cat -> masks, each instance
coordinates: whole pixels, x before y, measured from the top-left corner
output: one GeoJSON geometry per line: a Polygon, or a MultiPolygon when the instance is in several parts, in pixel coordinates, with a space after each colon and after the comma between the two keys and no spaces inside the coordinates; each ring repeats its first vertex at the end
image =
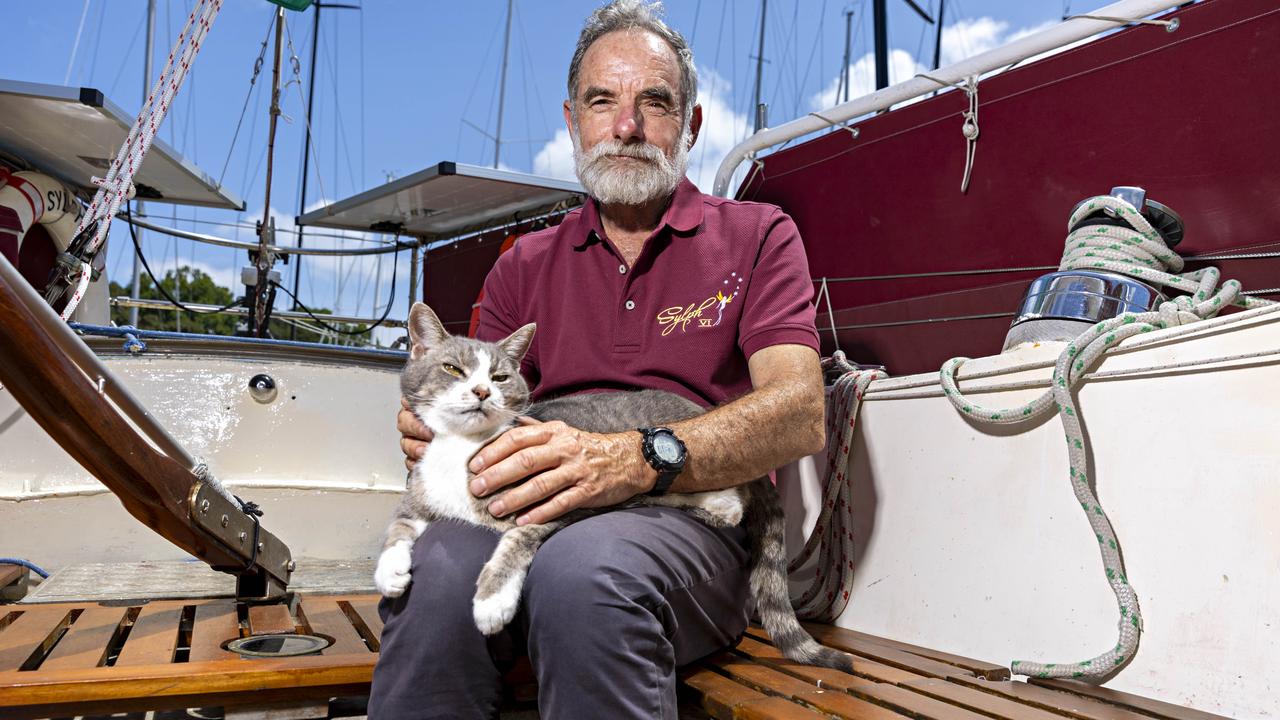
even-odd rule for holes
{"type": "MultiPolygon", "coordinates": [[[[467,489],[472,476],[466,465],[478,450],[511,427],[522,414],[541,421],[559,420],[587,432],[618,432],[679,421],[702,414],[702,407],[670,392],[651,390],[574,395],[529,404],[529,390],[518,369],[536,328],[530,323],[495,344],[450,335],[427,305],[416,302],[409,315],[410,355],[401,377],[401,389],[413,412],[435,433],[424,456],[411,471],[405,493],[389,527],[375,573],[375,587],[386,597],[399,597],[409,585],[412,546],[429,522],[451,518],[501,531],[498,546],[479,574],[473,602],[473,618],[483,634],[494,635],[509,623],[517,612],[525,576],[536,550],[552,534],[570,523],[611,509],[576,509],[549,523],[517,526],[513,517],[495,519],[486,508],[499,494],[475,499],[467,489]]],[[[783,513],[777,491],[766,477],[732,489],[636,497],[621,506],[656,505],[681,508],[712,527],[732,527],[744,522],[751,550],[749,586],[760,620],[781,652],[794,661],[852,671],[851,656],[819,645],[798,623],[789,599],[783,513]]]]}

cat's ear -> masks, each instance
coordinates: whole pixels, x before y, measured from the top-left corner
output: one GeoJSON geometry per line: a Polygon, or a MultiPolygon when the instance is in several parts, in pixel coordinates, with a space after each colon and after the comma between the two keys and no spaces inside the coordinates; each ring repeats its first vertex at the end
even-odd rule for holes
{"type": "Polygon", "coordinates": [[[496,344],[504,353],[518,363],[522,360],[527,351],[536,330],[536,323],[529,323],[518,329],[509,336],[496,344]]]}
{"type": "Polygon", "coordinates": [[[418,302],[414,304],[410,311],[408,327],[411,342],[410,352],[411,358],[416,359],[420,357],[430,349],[450,336],[437,316],[426,304],[418,302]]]}

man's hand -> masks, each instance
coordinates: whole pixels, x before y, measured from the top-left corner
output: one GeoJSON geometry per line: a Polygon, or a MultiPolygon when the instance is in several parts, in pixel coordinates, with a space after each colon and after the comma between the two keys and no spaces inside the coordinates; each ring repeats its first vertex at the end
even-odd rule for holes
{"type": "Polygon", "coordinates": [[[433,438],[433,433],[409,408],[408,400],[401,398],[402,407],[397,416],[396,426],[401,435],[400,445],[405,457],[405,466],[410,471],[423,456],[429,443],[433,438]]]}
{"type": "Polygon", "coordinates": [[[509,430],[480,451],[471,461],[470,469],[479,474],[472,480],[470,491],[478,498],[528,479],[504,493],[502,498],[489,505],[489,511],[496,517],[519,512],[517,524],[545,523],[579,507],[599,507],[618,504],[652,488],[658,476],[644,460],[640,449],[641,435],[635,432],[603,434],[585,432],[558,421],[520,426],[509,430]]]}

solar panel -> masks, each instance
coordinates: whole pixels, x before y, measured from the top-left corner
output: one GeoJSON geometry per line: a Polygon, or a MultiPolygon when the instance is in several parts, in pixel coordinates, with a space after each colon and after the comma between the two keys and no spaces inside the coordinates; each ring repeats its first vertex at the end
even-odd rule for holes
{"type": "MultiPolygon", "coordinates": [[[[0,80],[0,150],[69,185],[92,193],[98,189],[90,182],[93,175],[104,176],[135,120],[95,89],[69,87],[0,80]]],[[[134,181],[138,199],[168,203],[242,210],[245,202],[156,137],[134,181]]]]}
{"type": "Polygon", "coordinates": [[[570,208],[582,204],[586,191],[575,182],[455,163],[447,161],[307,213],[297,219],[298,224],[361,231],[396,232],[429,240],[446,239],[550,212],[558,208],[570,208]]]}

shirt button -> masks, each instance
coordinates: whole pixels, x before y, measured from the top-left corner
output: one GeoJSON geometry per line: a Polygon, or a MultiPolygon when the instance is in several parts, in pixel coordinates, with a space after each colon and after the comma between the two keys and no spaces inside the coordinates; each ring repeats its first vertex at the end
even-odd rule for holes
{"type": "Polygon", "coordinates": [[[618,268],[618,270],[620,274],[624,274],[627,272],[627,268],[625,264],[620,264],[618,268]]]}
{"type": "Polygon", "coordinates": [[[636,306],[635,302],[632,300],[627,300],[624,305],[627,310],[634,310],[636,306]]]}

